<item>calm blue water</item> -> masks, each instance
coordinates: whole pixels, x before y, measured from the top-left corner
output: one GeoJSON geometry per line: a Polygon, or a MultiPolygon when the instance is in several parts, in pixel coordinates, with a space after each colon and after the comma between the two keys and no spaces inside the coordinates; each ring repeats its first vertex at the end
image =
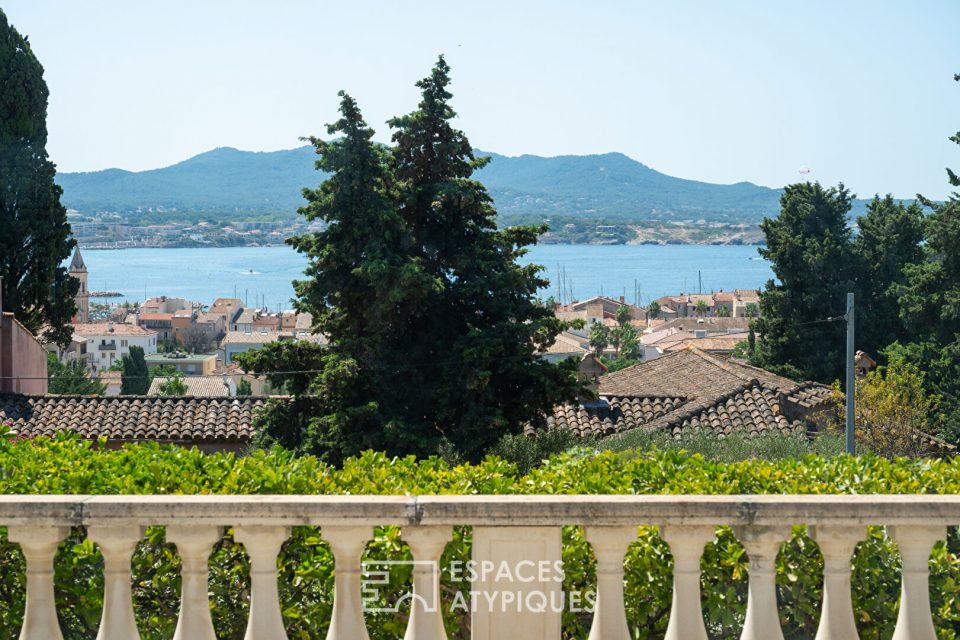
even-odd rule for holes
{"type": "MultiPolygon", "coordinates": [[[[289,308],[293,292],[291,281],[300,278],[306,262],[305,258],[288,247],[241,247],[210,249],[194,248],[172,249],[89,250],[83,253],[88,270],[90,290],[120,291],[130,302],[161,295],[180,297],[208,304],[218,297],[239,297],[251,305],[264,304],[272,308],[289,308]]],[[[601,293],[611,296],[624,295],[633,302],[635,283],[639,283],[641,302],[663,295],[694,291],[698,289],[698,269],[702,274],[704,292],[737,288],[758,288],[772,276],[768,263],[759,258],[756,247],[742,246],[658,245],[543,245],[533,247],[523,261],[545,265],[547,277],[554,283],[545,295],[557,295],[557,274],[562,268],[566,274],[567,290],[580,299],[601,293]]]]}

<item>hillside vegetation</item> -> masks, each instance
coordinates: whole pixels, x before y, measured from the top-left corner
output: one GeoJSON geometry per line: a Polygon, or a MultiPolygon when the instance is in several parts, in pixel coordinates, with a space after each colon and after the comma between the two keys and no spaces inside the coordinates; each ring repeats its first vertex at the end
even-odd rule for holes
{"type": "MultiPolygon", "coordinates": [[[[659,172],[620,153],[580,156],[541,157],[528,155],[509,157],[487,152],[477,152],[492,157],[492,162],[476,174],[492,193],[503,224],[513,224],[522,220],[581,221],[633,223],[682,220],[757,224],[765,216],[776,213],[780,191],[743,182],[732,185],[718,185],[672,177],[659,172]]],[[[174,208],[178,213],[251,214],[292,217],[296,208],[304,204],[300,194],[303,187],[315,187],[320,175],[314,169],[315,154],[310,146],[272,152],[249,152],[227,147],[215,149],[168,167],[139,172],[111,169],[95,172],[58,174],[57,181],[64,188],[63,203],[86,214],[100,211],[133,212],[145,209],[164,209],[151,220],[162,223],[174,208]]]]}

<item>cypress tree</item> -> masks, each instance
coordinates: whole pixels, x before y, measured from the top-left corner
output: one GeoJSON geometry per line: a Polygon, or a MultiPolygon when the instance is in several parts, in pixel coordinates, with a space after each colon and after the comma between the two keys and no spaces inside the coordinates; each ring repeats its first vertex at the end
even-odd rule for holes
{"type": "Polygon", "coordinates": [[[401,380],[417,380],[417,384],[385,388],[383,398],[411,438],[410,451],[431,454],[440,443],[450,441],[466,459],[476,459],[502,435],[519,432],[525,422],[535,422],[557,403],[575,399],[578,386],[572,373],[575,363],[550,364],[538,356],[564,327],[548,306],[537,300],[537,292],[548,285],[539,265],[520,266],[517,261],[547,228],[526,226],[498,229],[492,200],[484,186],[471,175],[490,160],[476,157],[466,135],[451,124],[456,114],[449,104],[449,67],[441,55],[430,75],[417,83],[422,97],[417,110],[388,122],[394,130],[392,162],[400,212],[412,236],[415,256],[435,284],[427,300],[404,314],[405,328],[389,355],[401,380]]]}
{"type": "Polygon", "coordinates": [[[42,332],[45,339],[67,347],[72,333],[69,323],[76,310],[74,298],[80,283],[68,275],[63,263],[68,258],[75,243],[71,238],[65,209],[60,203],[61,188],[54,183],[55,165],[49,161],[45,147],[47,140],[46,115],[48,92],[41,65],[33,53],[27,40],[9,24],[4,13],[0,9],[0,274],[3,290],[3,310],[13,312],[19,321],[35,334],[42,332]]]}
{"type": "Polygon", "coordinates": [[[144,348],[134,345],[129,348],[129,354],[121,359],[122,366],[121,393],[125,395],[144,395],[148,393],[151,381],[148,367],[145,361],[144,348]]]}

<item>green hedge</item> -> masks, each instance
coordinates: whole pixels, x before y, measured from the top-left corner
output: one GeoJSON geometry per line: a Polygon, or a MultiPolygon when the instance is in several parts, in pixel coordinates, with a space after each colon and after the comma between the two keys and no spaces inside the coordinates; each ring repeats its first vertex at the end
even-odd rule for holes
{"type": "MultiPolygon", "coordinates": [[[[0,492],[11,494],[210,493],[235,494],[497,494],[624,493],[628,494],[889,493],[960,493],[960,462],[949,460],[887,460],[870,457],[806,458],[773,462],[716,463],[682,452],[582,452],[562,454],[524,475],[504,461],[490,457],[481,464],[452,467],[441,460],[391,459],[369,452],[335,470],[309,457],[296,459],[283,452],[257,452],[243,458],[154,445],[130,446],[117,451],[99,449],[70,436],[53,440],[0,444],[0,492]]],[[[323,638],[331,612],[333,560],[317,529],[296,527],[279,560],[283,613],[291,638],[323,638]]],[[[642,526],[626,560],[626,604],[631,627],[637,639],[662,637],[668,620],[671,594],[671,557],[653,526],[642,526]]],[[[881,528],[873,528],[854,556],[854,599],[862,639],[890,638],[897,612],[899,592],[898,555],[881,528]]],[[[136,614],[143,638],[172,638],[178,608],[179,566],[174,548],[164,544],[163,528],[151,528],[133,561],[136,614]]],[[[56,591],[65,638],[95,638],[103,591],[100,552],[75,529],[56,560],[56,591]]],[[[712,638],[738,636],[746,605],[747,557],[728,528],[719,528],[716,543],[708,545],[702,562],[704,611],[712,638]]],[[[778,558],[778,589],[785,635],[792,638],[813,638],[819,616],[823,563],[816,546],[799,527],[778,558]]],[[[242,639],[248,607],[248,563],[241,547],[234,544],[228,533],[211,559],[211,592],[218,637],[242,639]]],[[[960,543],[954,530],[947,544],[938,544],[932,556],[931,594],[940,638],[960,638],[960,543]]],[[[5,530],[0,539],[0,637],[16,637],[23,613],[23,563],[18,548],[6,541],[5,530]]],[[[594,558],[578,527],[564,528],[565,590],[583,592],[593,588],[594,558]]],[[[401,559],[410,557],[396,527],[380,527],[367,553],[370,559],[401,559]]],[[[405,621],[403,615],[367,616],[372,638],[402,638],[405,621]]],[[[470,529],[459,527],[444,560],[469,558],[470,529]]],[[[590,616],[566,615],[565,637],[586,638],[590,616]]],[[[465,637],[462,622],[452,615],[447,619],[450,638],[465,637]]],[[[391,592],[398,595],[409,583],[410,576],[397,574],[391,592]]],[[[446,584],[455,589],[470,590],[445,575],[446,584]]]]}

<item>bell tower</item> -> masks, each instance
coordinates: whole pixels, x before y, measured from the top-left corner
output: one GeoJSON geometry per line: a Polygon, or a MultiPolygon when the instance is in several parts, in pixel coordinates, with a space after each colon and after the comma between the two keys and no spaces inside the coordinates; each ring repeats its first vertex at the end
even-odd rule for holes
{"type": "Polygon", "coordinates": [[[79,248],[77,246],[69,267],[69,275],[75,278],[80,282],[80,286],[76,295],[75,300],[77,311],[73,321],[76,323],[89,323],[89,311],[88,273],[79,248]]]}

